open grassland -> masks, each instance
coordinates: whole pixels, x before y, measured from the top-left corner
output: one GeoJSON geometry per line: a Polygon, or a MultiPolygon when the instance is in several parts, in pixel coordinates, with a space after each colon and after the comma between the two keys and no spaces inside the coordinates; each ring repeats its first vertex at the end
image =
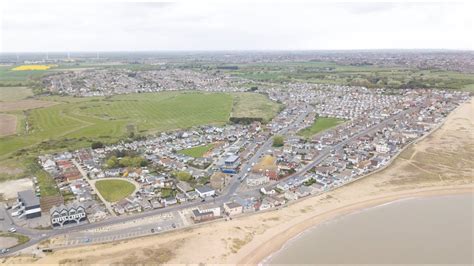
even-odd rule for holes
{"type": "Polygon", "coordinates": [[[33,96],[33,93],[31,89],[24,87],[0,87],[0,101],[2,102],[11,101],[15,101],[24,99],[28,97],[33,96]]]}
{"type": "MultiPolygon", "coordinates": [[[[228,122],[232,109],[244,109],[238,105],[245,104],[247,109],[258,108],[258,105],[251,105],[246,101],[252,101],[253,97],[249,97],[244,101],[234,101],[234,95],[222,93],[171,92],[119,95],[111,97],[94,97],[86,98],[54,96],[0,103],[0,113],[17,116],[16,135],[0,137],[0,166],[4,160],[20,160],[30,157],[34,157],[39,154],[62,150],[70,150],[88,146],[95,141],[101,141],[105,143],[112,143],[131,135],[145,135],[206,124],[222,125],[228,122]]],[[[275,115],[274,109],[268,109],[264,115],[268,117],[275,115]]],[[[263,99],[270,103],[262,94],[259,103],[266,104],[263,99]]],[[[9,174],[2,179],[11,179],[9,174]]],[[[15,179],[22,176],[15,174],[15,179]]],[[[245,97],[243,93],[240,98],[245,97]]]]}
{"type": "Polygon", "coordinates": [[[344,120],[339,119],[335,118],[323,117],[317,117],[311,126],[308,127],[298,132],[298,135],[303,136],[307,138],[311,137],[316,134],[323,131],[336,126],[344,122],[344,120]]]}
{"type": "Polygon", "coordinates": [[[270,121],[280,109],[282,105],[272,101],[269,101],[267,97],[264,95],[256,93],[233,93],[234,103],[232,111],[232,117],[243,118],[262,118],[266,122],[270,121]]]}
{"type": "Polygon", "coordinates": [[[340,65],[329,62],[278,62],[280,63],[257,64],[251,64],[239,65],[239,70],[229,70],[227,72],[235,76],[241,77],[257,81],[278,83],[283,82],[296,82],[300,81],[313,83],[328,84],[350,85],[371,87],[408,88],[420,87],[433,88],[446,88],[459,89],[472,88],[474,81],[474,74],[461,73],[441,70],[425,70],[397,67],[384,67],[368,65],[366,66],[356,66],[340,65]]]}
{"type": "Polygon", "coordinates": [[[207,152],[211,150],[214,146],[213,144],[210,144],[206,145],[198,146],[186,149],[180,150],[179,153],[190,156],[196,158],[200,158],[204,156],[207,152]]]}
{"type": "MultiPolygon", "coordinates": [[[[81,139],[85,141],[100,140],[107,142],[113,142],[131,133],[150,133],[175,129],[186,128],[203,124],[222,124],[227,123],[232,106],[232,97],[227,94],[178,93],[170,92],[171,93],[123,95],[107,98],[100,98],[61,103],[45,108],[34,109],[27,112],[28,132],[24,132],[19,136],[14,136],[0,139],[0,156],[43,142],[42,150],[47,150],[47,146],[56,146],[50,148],[75,148],[85,143],[64,143],[57,147],[54,143],[66,139],[81,139]]],[[[57,102],[44,101],[48,103],[55,103],[57,102]]]]}
{"type": "Polygon", "coordinates": [[[129,196],[135,189],[135,185],[125,180],[119,180],[113,179],[115,180],[100,180],[95,183],[97,189],[104,199],[110,202],[116,202],[121,200],[129,196]]]}

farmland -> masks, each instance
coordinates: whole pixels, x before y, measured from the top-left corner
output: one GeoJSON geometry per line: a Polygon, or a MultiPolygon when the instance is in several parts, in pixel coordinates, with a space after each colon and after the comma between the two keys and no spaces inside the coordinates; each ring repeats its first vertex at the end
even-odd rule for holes
{"type": "Polygon", "coordinates": [[[264,64],[255,64],[239,65],[239,69],[227,71],[231,75],[257,81],[264,82],[282,83],[291,82],[306,82],[310,83],[364,86],[371,88],[383,87],[394,88],[410,88],[419,87],[436,88],[469,89],[472,91],[472,86],[474,86],[474,74],[461,73],[434,69],[430,70],[402,67],[383,67],[371,65],[360,65],[356,66],[346,65],[341,65],[330,62],[284,62],[264,64]]]}
{"type": "Polygon", "coordinates": [[[55,67],[58,65],[19,65],[21,66],[17,66],[11,69],[13,71],[36,71],[47,70],[53,67],[55,67]]]}
{"type": "Polygon", "coordinates": [[[0,137],[11,135],[15,133],[17,128],[17,119],[15,115],[5,114],[0,114],[0,126],[1,124],[0,133],[0,137]]]}
{"type": "Polygon", "coordinates": [[[125,180],[120,180],[114,179],[112,180],[100,180],[95,183],[97,189],[104,199],[110,202],[116,202],[121,200],[130,195],[135,189],[135,185],[125,180]]]}
{"type": "Polygon", "coordinates": [[[204,157],[203,156],[204,154],[211,150],[214,146],[213,144],[207,144],[209,145],[204,145],[190,148],[182,150],[179,151],[179,153],[190,156],[196,158],[204,157]]]}
{"type": "Polygon", "coordinates": [[[319,117],[315,119],[314,123],[310,126],[304,129],[297,133],[300,135],[308,138],[318,133],[328,129],[336,126],[344,122],[344,120],[333,118],[321,117],[319,117]]]}
{"type": "Polygon", "coordinates": [[[0,102],[21,100],[31,96],[33,96],[33,94],[32,90],[26,87],[0,87],[0,102]]]}

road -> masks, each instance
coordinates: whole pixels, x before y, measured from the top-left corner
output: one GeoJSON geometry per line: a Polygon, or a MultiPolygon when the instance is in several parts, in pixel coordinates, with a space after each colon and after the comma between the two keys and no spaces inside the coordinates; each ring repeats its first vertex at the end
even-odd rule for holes
{"type": "MultiPolygon", "coordinates": [[[[197,201],[193,201],[165,208],[152,210],[128,216],[117,216],[95,223],[78,225],[74,227],[62,228],[51,230],[24,230],[17,228],[18,232],[23,232],[31,238],[29,242],[19,246],[10,249],[10,254],[32,246],[42,241],[55,236],[112,225],[131,221],[168,212],[183,210],[189,208],[196,207],[204,203],[197,201]]],[[[283,181],[292,177],[302,175],[321,162],[334,151],[340,149],[348,143],[360,137],[375,131],[405,114],[413,109],[408,109],[390,117],[354,135],[339,143],[324,150],[310,163],[295,173],[282,180],[283,181]]],[[[221,205],[231,199],[238,189],[248,168],[252,166],[252,164],[257,162],[264,153],[272,147],[272,138],[270,137],[261,145],[255,153],[246,163],[242,165],[241,171],[233,177],[230,183],[223,193],[210,201],[216,204],[221,205]]],[[[301,123],[309,112],[302,112],[289,127],[280,130],[277,134],[285,135],[293,130],[298,129],[301,123]]],[[[304,110],[307,111],[308,107],[306,105],[304,110]]]]}

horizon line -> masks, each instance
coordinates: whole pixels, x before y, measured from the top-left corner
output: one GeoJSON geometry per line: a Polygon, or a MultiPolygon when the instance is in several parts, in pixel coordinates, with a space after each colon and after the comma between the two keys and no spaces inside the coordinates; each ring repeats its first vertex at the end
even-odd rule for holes
{"type": "Polygon", "coordinates": [[[365,48],[361,49],[226,49],[204,50],[191,50],[180,49],[174,50],[170,49],[154,50],[83,50],[39,51],[9,51],[5,52],[1,51],[0,54],[25,54],[58,53],[151,53],[174,53],[197,52],[202,52],[206,53],[213,52],[284,52],[359,52],[382,51],[406,51],[404,52],[413,51],[426,51],[439,52],[443,51],[452,52],[474,52],[474,49],[443,48],[370,48],[365,48]]]}

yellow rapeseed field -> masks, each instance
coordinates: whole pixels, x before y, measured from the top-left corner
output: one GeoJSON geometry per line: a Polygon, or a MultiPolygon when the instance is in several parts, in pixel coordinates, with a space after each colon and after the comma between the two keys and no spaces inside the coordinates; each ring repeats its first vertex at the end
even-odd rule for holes
{"type": "Polygon", "coordinates": [[[53,67],[56,67],[57,65],[50,64],[48,65],[21,65],[16,67],[11,70],[16,71],[22,71],[39,70],[47,70],[53,67]]]}

